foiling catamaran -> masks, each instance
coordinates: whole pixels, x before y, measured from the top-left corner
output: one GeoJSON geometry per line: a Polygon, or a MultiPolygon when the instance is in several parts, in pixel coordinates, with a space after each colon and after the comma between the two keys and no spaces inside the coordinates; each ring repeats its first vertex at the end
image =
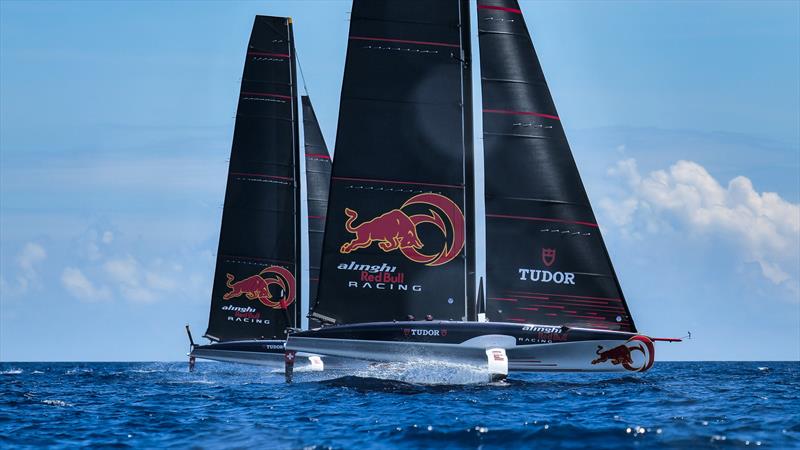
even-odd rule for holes
{"type": "Polygon", "coordinates": [[[322,261],[320,291],[310,315],[325,326],[289,335],[286,346],[287,382],[291,379],[295,351],[383,362],[420,360],[453,362],[487,367],[494,378],[504,378],[509,371],[646,371],[654,364],[654,341],[680,339],[650,337],[637,331],[598,227],[520,9],[516,0],[477,0],[484,147],[487,296],[475,291],[475,229],[470,24],[469,0],[414,1],[354,0],[352,10],[322,261]]]}
{"type": "MultiPolygon", "coordinates": [[[[301,315],[301,288],[300,159],[295,48],[291,18],[257,16],[252,29],[244,67],[233,139],[208,326],[205,337],[213,342],[207,345],[196,345],[189,332],[191,347],[190,362],[197,358],[283,367],[286,331],[299,328],[301,315]]],[[[308,95],[302,97],[304,148],[307,183],[310,299],[316,295],[331,167],[331,160],[308,95]]],[[[324,366],[318,355],[300,353],[301,357],[318,371],[324,366]]]]}

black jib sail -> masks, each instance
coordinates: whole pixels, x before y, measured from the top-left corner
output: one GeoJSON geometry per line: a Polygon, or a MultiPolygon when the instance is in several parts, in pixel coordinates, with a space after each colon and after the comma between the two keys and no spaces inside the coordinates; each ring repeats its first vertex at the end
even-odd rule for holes
{"type": "Polygon", "coordinates": [[[268,339],[284,339],[286,328],[299,326],[300,283],[297,278],[300,254],[299,235],[299,154],[295,72],[295,55],[291,20],[286,18],[257,16],[251,33],[242,80],[234,133],[216,265],[207,338],[222,341],[247,338],[268,339]]]}
{"type": "Polygon", "coordinates": [[[478,5],[479,37],[482,82],[485,171],[487,272],[487,315],[490,320],[608,329],[635,332],[635,328],[579,174],[519,6],[516,0],[479,0],[478,5]]]}
{"type": "Polygon", "coordinates": [[[472,219],[471,100],[469,62],[468,2],[464,0],[434,1],[356,0],[353,4],[344,77],[323,254],[320,290],[312,316],[326,322],[351,323],[403,319],[408,317],[465,320],[474,301],[471,278],[472,227],[467,225],[472,219]]]}
{"type": "Polygon", "coordinates": [[[309,300],[312,305],[316,298],[319,278],[322,253],[322,245],[328,202],[328,195],[331,173],[331,159],[312,105],[309,96],[302,96],[303,120],[307,185],[309,248],[309,300]]]}

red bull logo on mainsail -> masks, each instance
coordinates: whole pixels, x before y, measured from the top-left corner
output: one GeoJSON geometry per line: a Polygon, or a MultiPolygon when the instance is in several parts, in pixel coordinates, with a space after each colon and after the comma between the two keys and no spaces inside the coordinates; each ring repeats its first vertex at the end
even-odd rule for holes
{"type": "Polygon", "coordinates": [[[345,229],[356,236],[341,246],[340,253],[345,254],[368,247],[377,242],[379,248],[385,252],[399,251],[409,260],[431,266],[443,265],[457,257],[465,245],[465,224],[463,212],[452,200],[442,195],[431,193],[422,193],[414,196],[407,200],[400,208],[391,210],[358,225],[353,225],[359,214],[350,208],[345,208],[345,214],[348,218],[345,224],[345,229]],[[434,253],[422,252],[425,246],[419,237],[418,226],[424,223],[433,224],[446,237],[444,247],[434,253]],[[410,214],[406,212],[412,205],[423,205],[429,207],[430,214],[410,214]]]}
{"type": "Polygon", "coordinates": [[[288,270],[282,267],[276,266],[269,266],[257,274],[243,279],[234,283],[235,276],[228,272],[226,286],[232,290],[222,296],[224,300],[229,300],[243,295],[249,300],[258,300],[264,305],[274,309],[285,309],[295,301],[295,279],[292,273],[288,270]],[[281,297],[275,300],[269,287],[273,285],[277,285],[281,292],[281,297]]]}

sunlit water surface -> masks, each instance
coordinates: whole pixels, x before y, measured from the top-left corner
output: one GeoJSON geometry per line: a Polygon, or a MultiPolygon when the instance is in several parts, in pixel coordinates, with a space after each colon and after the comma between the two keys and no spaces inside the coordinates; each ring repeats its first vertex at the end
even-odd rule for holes
{"type": "Polygon", "coordinates": [[[348,373],[295,373],[295,384],[285,385],[282,373],[251,366],[199,362],[196,371],[188,374],[186,363],[0,363],[0,447],[72,447],[82,445],[123,447],[360,448],[410,447],[415,448],[639,448],[800,448],[800,362],[658,363],[650,372],[638,375],[566,374],[513,374],[510,381],[489,384],[487,373],[465,367],[422,364],[368,368],[348,373]]]}

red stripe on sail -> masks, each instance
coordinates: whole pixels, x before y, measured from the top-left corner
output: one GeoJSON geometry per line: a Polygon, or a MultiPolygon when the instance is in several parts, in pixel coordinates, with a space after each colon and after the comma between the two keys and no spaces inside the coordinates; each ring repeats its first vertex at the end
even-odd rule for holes
{"type": "Polygon", "coordinates": [[[622,309],[617,306],[613,306],[607,302],[598,301],[567,298],[552,299],[534,296],[530,296],[522,294],[517,294],[518,297],[527,299],[548,300],[546,301],[564,302],[575,303],[587,307],[612,307],[622,309]]]}
{"type": "Polygon", "coordinates": [[[482,5],[478,5],[477,8],[479,9],[496,10],[514,13],[518,14],[522,14],[522,11],[518,9],[511,8],[498,6],[482,5]]]}
{"type": "Polygon", "coordinates": [[[617,298],[594,297],[588,296],[570,295],[547,293],[549,294],[535,292],[523,291],[507,291],[513,293],[519,292],[524,294],[541,295],[546,295],[563,297],[580,298],[590,299],[603,300],[621,301],[621,299],[617,298]]]}
{"type": "Polygon", "coordinates": [[[494,298],[490,297],[489,300],[505,301],[510,302],[518,302],[518,300],[517,299],[505,298],[494,298]]]}
{"type": "Polygon", "coordinates": [[[414,185],[426,186],[461,189],[464,189],[464,186],[455,185],[439,184],[419,182],[413,182],[399,181],[376,179],[357,178],[347,177],[331,177],[335,180],[368,182],[393,184],[414,185]]]}
{"type": "Polygon", "coordinates": [[[547,222],[552,222],[572,224],[582,225],[597,228],[599,227],[598,224],[589,222],[577,221],[571,221],[563,219],[547,218],[536,217],[516,216],[511,215],[491,214],[486,214],[487,217],[498,218],[525,220],[547,222]]]}
{"type": "Polygon", "coordinates": [[[625,313],[624,309],[620,307],[608,306],[592,305],[580,304],[569,302],[564,305],[573,308],[577,308],[579,307],[586,310],[594,310],[606,313],[610,312],[619,313],[625,313]]]}
{"type": "MultiPolygon", "coordinates": [[[[600,312],[617,314],[621,314],[625,312],[623,308],[619,307],[606,306],[590,305],[570,303],[563,303],[558,307],[562,309],[566,307],[584,309],[593,309],[600,312]]],[[[540,306],[542,305],[534,304],[534,306],[540,306]]],[[[550,307],[555,307],[554,305],[550,307]]]]}
{"type": "Polygon", "coordinates": [[[247,55],[250,56],[268,56],[284,58],[288,58],[291,56],[288,54],[271,53],[263,52],[248,52],[247,55]]]}
{"type": "Polygon", "coordinates": [[[371,37],[357,36],[350,36],[350,40],[376,41],[402,43],[422,45],[440,46],[447,47],[459,48],[461,46],[458,44],[454,44],[438,42],[422,41],[400,39],[386,38],[371,37]]]}
{"type": "Polygon", "coordinates": [[[281,264],[294,266],[294,263],[290,261],[280,260],[279,259],[267,258],[251,257],[235,255],[220,255],[221,258],[231,258],[248,260],[261,261],[265,261],[276,262],[281,264]]]}
{"type": "Polygon", "coordinates": [[[539,309],[540,308],[523,307],[519,307],[515,309],[522,310],[538,311],[539,309]]]}
{"type": "Polygon", "coordinates": [[[291,100],[293,98],[290,96],[283,95],[279,94],[271,93],[247,92],[241,92],[242,97],[243,95],[257,96],[272,97],[291,100]]]}
{"type": "Polygon", "coordinates": [[[596,323],[591,323],[587,322],[587,325],[591,327],[599,328],[604,329],[610,329],[612,328],[604,324],[596,323]]]}
{"type": "Polygon", "coordinates": [[[533,296],[521,295],[519,296],[528,299],[549,300],[549,297],[543,297],[533,296]]]}
{"type": "Polygon", "coordinates": [[[571,317],[574,317],[592,319],[596,320],[599,319],[605,319],[605,317],[589,316],[578,315],[574,314],[570,314],[571,317]]]}
{"type": "Polygon", "coordinates": [[[271,178],[290,181],[293,180],[291,177],[289,177],[270,175],[253,173],[231,172],[230,175],[235,176],[249,176],[267,178],[271,178]]]}
{"type": "Polygon", "coordinates": [[[330,156],[321,154],[312,154],[306,153],[305,156],[308,157],[314,157],[324,159],[330,159],[330,156]]]}
{"type": "Polygon", "coordinates": [[[512,115],[522,115],[533,116],[552,119],[561,121],[558,116],[547,114],[534,112],[524,111],[503,110],[497,109],[483,109],[482,111],[485,113],[503,114],[512,115]]]}

